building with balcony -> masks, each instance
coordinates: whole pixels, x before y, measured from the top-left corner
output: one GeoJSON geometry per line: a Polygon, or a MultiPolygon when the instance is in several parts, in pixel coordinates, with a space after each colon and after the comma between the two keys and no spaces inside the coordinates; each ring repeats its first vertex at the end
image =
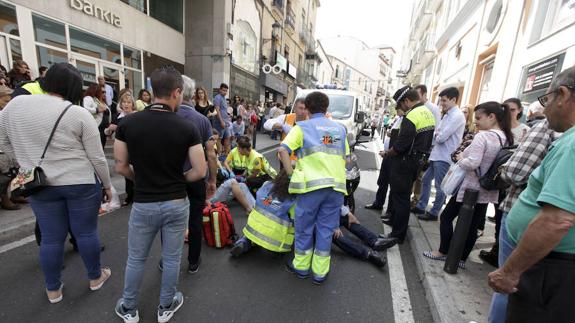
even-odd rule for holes
{"type": "Polygon", "coordinates": [[[426,84],[431,91],[430,96],[433,100],[437,100],[437,93],[446,87],[455,86],[462,92],[461,104],[476,104],[491,100],[502,101],[510,97],[519,97],[526,105],[535,101],[536,97],[544,93],[553,79],[561,70],[573,65],[575,58],[575,41],[570,36],[575,30],[575,7],[571,1],[553,0],[542,1],[508,0],[484,0],[446,1],[440,2],[428,0],[415,2],[409,39],[404,46],[401,71],[404,83],[416,84],[421,83],[426,84]],[[421,31],[421,20],[426,24],[429,19],[429,24],[421,31]]]}

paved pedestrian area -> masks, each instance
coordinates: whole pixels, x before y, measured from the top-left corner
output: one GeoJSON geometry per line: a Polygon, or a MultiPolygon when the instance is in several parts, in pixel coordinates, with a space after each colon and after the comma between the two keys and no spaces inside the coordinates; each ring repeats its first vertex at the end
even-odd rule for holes
{"type": "MultiPolygon", "coordinates": [[[[405,244],[389,253],[389,267],[382,270],[366,262],[349,257],[334,246],[333,250],[331,271],[328,281],[322,286],[314,286],[310,280],[300,280],[283,269],[287,258],[261,250],[253,250],[240,259],[230,258],[228,249],[220,250],[204,247],[200,271],[194,275],[188,274],[183,262],[179,286],[185,297],[184,307],[174,316],[173,322],[400,322],[432,322],[433,320],[409,245],[405,244]]],[[[79,254],[73,252],[70,245],[66,244],[65,267],[63,271],[64,301],[53,306],[47,302],[38,259],[38,248],[33,242],[0,253],[0,280],[3,292],[0,304],[0,322],[114,322],[119,320],[114,313],[115,302],[121,296],[127,249],[127,228],[129,208],[123,208],[100,218],[99,228],[101,239],[106,248],[102,255],[102,264],[112,267],[112,277],[100,291],[91,292],[79,254]]],[[[141,291],[140,310],[141,322],[155,322],[161,274],[157,268],[160,253],[159,242],[157,238],[146,266],[146,271],[141,291]]],[[[372,149],[358,150],[363,180],[356,194],[357,206],[369,203],[373,195],[377,173],[372,149]]],[[[376,232],[384,232],[377,212],[358,209],[357,215],[362,224],[376,232]]],[[[246,222],[246,214],[233,202],[231,208],[238,232],[246,222]]],[[[263,153],[277,167],[274,149],[263,153]]]]}

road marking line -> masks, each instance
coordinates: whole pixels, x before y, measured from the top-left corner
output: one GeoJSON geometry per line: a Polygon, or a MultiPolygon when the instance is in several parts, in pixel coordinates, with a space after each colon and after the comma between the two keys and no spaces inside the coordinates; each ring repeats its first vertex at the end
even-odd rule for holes
{"type": "Polygon", "coordinates": [[[0,254],[22,246],[36,240],[34,235],[31,235],[27,237],[20,240],[18,240],[2,246],[0,246],[0,254]]]}
{"type": "MultiPolygon", "coordinates": [[[[387,250],[388,268],[394,314],[394,319],[396,323],[413,323],[414,321],[410,297],[408,290],[406,279],[401,257],[399,246],[395,246],[387,250]]],[[[373,146],[376,164],[376,169],[379,170],[382,159],[379,153],[380,150],[384,150],[383,144],[379,138],[376,138],[373,146]]],[[[385,234],[385,225],[381,224],[385,234]]]]}

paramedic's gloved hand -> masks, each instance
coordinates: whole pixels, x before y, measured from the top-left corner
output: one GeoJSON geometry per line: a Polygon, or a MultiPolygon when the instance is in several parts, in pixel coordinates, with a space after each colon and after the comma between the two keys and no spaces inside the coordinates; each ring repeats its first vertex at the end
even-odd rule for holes
{"type": "Polygon", "coordinates": [[[236,175],[236,177],[235,178],[238,183],[241,183],[245,182],[245,178],[244,177],[240,175],[236,175]]]}

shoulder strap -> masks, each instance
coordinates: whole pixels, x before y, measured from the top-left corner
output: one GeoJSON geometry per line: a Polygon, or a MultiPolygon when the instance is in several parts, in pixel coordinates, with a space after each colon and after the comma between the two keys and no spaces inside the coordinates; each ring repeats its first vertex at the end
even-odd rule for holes
{"type": "Polygon", "coordinates": [[[45,157],[45,154],[47,150],[55,132],[59,123],[64,115],[69,109],[73,104],[71,102],[61,113],[56,121],[54,126],[49,137],[47,142],[44,148],[39,164],[40,164],[45,157]]]}
{"type": "Polygon", "coordinates": [[[491,130],[487,131],[495,134],[496,134],[497,137],[500,143],[500,146],[503,147],[504,147],[503,142],[501,138],[497,132],[491,130]]]}

